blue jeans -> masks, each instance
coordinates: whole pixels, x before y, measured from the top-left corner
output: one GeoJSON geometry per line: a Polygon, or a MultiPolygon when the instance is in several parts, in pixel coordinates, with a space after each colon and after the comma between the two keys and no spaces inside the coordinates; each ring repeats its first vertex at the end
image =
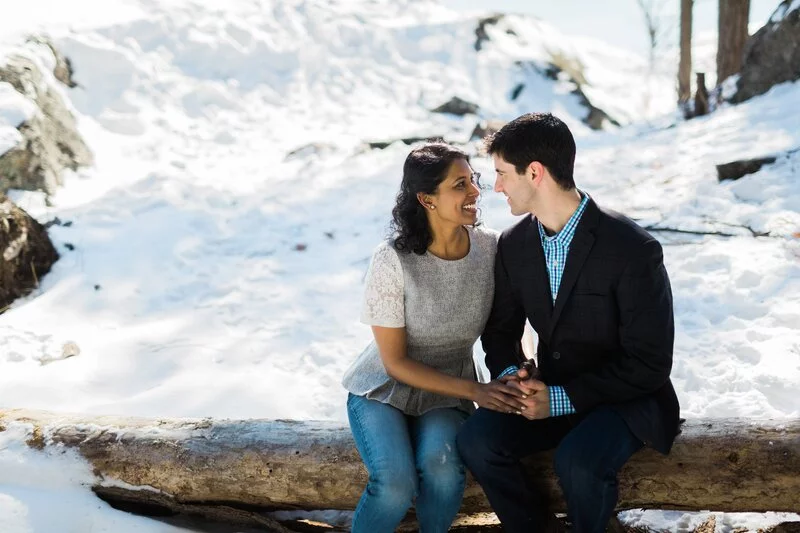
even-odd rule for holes
{"type": "Polygon", "coordinates": [[[352,527],[353,533],[393,533],[415,500],[417,518],[422,533],[444,533],[448,530],[461,505],[465,481],[465,470],[456,448],[456,435],[468,414],[454,408],[435,409],[420,416],[410,416],[387,404],[350,394],[347,401],[348,418],[357,448],[369,473],[369,481],[354,513],[352,527]]]}
{"type": "Polygon", "coordinates": [[[578,533],[603,533],[618,501],[617,474],[625,462],[644,445],[631,432],[622,417],[611,408],[602,406],[583,414],[562,416],[530,421],[518,415],[511,415],[480,409],[468,420],[458,435],[458,446],[464,461],[482,487],[507,533],[527,533],[544,532],[553,518],[542,492],[524,473],[520,460],[533,453],[555,448],[554,467],[564,494],[573,530],[578,533]]]}

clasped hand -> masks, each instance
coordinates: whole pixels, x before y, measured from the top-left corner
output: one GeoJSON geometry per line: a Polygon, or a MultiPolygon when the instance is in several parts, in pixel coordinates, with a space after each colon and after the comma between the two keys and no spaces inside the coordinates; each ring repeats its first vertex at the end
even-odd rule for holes
{"type": "Polygon", "coordinates": [[[536,379],[528,379],[528,373],[526,369],[521,369],[514,374],[510,374],[485,384],[479,384],[478,391],[474,400],[481,407],[501,412],[519,414],[530,420],[535,420],[549,417],[550,404],[548,386],[536,379]]]}

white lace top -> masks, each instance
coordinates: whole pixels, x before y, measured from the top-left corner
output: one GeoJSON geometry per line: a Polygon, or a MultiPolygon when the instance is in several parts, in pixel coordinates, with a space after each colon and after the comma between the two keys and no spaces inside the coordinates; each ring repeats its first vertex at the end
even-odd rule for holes
{"type": "Polygon", "coordinates": [[[406,326],[404,312],[404,279],[402,266],[397,252],[389,242],[383,242],[375,250],[367,275],[361,317],[361,322],[368,325],[398,328],[406,326]]]}
{"type": "MultiPolygon", "coordinates": [[[[494,292],[494,263],[498,233],[482,227],[468,227],[471,249],[463,259],[450,261],[441,259],[429,253],[421,254],[397,252],[390,241],[383,242],[376,248],[367,274],[361,320],[364,324],[388,327],[406,327],[408,356],[453,376],[475,379],[472,350],[488,319],[494,292]]],[[[420,415],[434,408],[455,406],[469,412],[475,409],[471,402],[423,391],[398,382],[387,375],[374,340],[357,358],[345,374],[343,384],[348,391],[395,406],[410,415],[420,415]]]]}

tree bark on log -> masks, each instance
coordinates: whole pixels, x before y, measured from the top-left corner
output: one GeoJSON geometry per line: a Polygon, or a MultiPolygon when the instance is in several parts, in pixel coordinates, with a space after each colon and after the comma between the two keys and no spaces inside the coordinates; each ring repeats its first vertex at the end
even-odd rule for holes
{"type": "MultiPolygon", "coordinates": [[[[347,427],[334,422],[270,420],[155,419],[82,416],[23,410],[0,410],[0,432],[12,425],[23,424],[28,433],[28,445],[37,449],[74,448],[90,463],[97,478],[97,493],[113,493],[116,501],[171,501],[180,505],[207,506],[222,505],[236,509],[354,509],[368,478],[347,427]]],[[[669,457],[648,449],[638,452],[619,474],[620,508],[733,511],[800,511],[800,420],[758,421],[743,419],[706,419],[686,422],[669,457]]],[[[552,453],[532,457],[527,466],[532,480],[537,480],[563,512],[564,506],[552,467],[552,453]]],[[[489,505],[477,483],[469,480],[461,513],[489,512],[489,505]]]]}

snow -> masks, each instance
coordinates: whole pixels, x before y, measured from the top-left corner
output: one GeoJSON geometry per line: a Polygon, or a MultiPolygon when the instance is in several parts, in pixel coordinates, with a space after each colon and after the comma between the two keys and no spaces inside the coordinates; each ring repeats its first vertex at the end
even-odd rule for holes
{"type": "Polygon", "coordinates": [[[179,533],[189,530],[171,526],[146,518],[119,512],[95,496],[89,488],[95,481],[91,466],[73,450],[48,447],[41,451],[30,448],[24,442],[32,436],[33,427],[29,424],[13,423],[0,433],[0,515],[5,533],[43,533],[48,532],[81,533],[179,533]]]}
{"type": "Polygon", "coordinates": [[[14,89],[12,85],[6,82],[0,82],[0,154],[4,153],[18,144],[22,138],[16,127],[23,122],[33,117],[36,112],[36,106],[30,101],[14,89]]]}
{"type": "Polygon", "coordinates": [[[770,18],[769,22],[773,24],[781,22],[785,17],[795,10],[800,9],[800,0],[794,0],[789,4],[785,5],[781,4],[775,11],[770,18]]]}
{"type": "Polygon", "coordinates": [[[716,524],[715,531],[719,533],[731,533],[735,531],[756,531],[767,528],[783,522],[798,521],[798,515],[791,513],[730,513],[694,512],[670,511],[659,513],[637,510],[629,510],[619,514],[620,519],[628,526],[646,528],[651,531],[672,531],[682,533],[692,532],[712,516],[716,516],[716,524]]]}
{"type": "MultiPolygon", "coordinates": [[[[10,197],[42,222],[59,219],[48,231],[62,256],[35,292],[0,316],[0,406],[70,412],[160,417],[277,418],[346,420],[340,376],[371,336],[358,320],[363,278],[372,249],[385,234],[407,146],[397,141],[383,150],[369,150],[364,143],[435,134],[465,143],[478,119],[429,113],[454,95],[480,105],[481,118],[509,119],[529,110],[551,110],[566,120],[578,138],[577,183],[601,204],[624,212],[646,226],[732,234],[731,238],[659,232],[675,296],[676,340],[673,379],[686,417],[796,418],[800,411],[795,392],[800,381],[800,194],[797,151],[738,181],[718,183],[714,165],[742,158],[784,153],[800,147],[800,86],[788,82],[739,106],[724,105],[710,116],[675,124],[674,67],[647,73],[646,60],[593,39],[568,37],[541,20],[512,14],[485,28],[490,37],[478,54],[474,50],[476,19],[425,1],[169,1],[72,2],[68,11],[55,1],[30,0],[12,25],[0,20],[0,52],[19,48],[24,32],[45,28],[74,66],[78,88],[62,91],[76,111],[79,128],[97,157],[94,167],[67,174],[64,187],[47,203],[41,193],[13,191],[10,197]],[[581,65],[588,97],[625,127],[591,132],[568,78],[548,79],[540,73],[559,55],[581,65]],[[65,347],[73,342],[81,353],[65,359],[65,347]],[[526,84],[516,101],[508,97],[518,83],[526,84]]],[[[93,476],[79,457],[22,449],[24,427],[0,432],[0,516],[10,533],[54,531],[42,510],[51,501],[75,531],[179,531],[110,509],[87,490],[93,476]]],[[[19,141],[14,125],[34,111],[9,88],[0,83],[0,153],[19,141]]],[[[625,520],[684,532],[706,515],[629,511],[625,520]]],[[[481,201],[487,226],[501,229],[514,222],[503,199],[487,191],[481,201]]],[[[723,528],[763,527],[798,515],[719,516],[723,528]]],[[[476,156],[472,162],[490,187],[494,176],[490,160],[476,156]]],[[[698,64],[713,64],[713,48],[700,38],[698,64]]],[[[29,44],[25,53],[45,63],[53,58],[29,44]]]]}

